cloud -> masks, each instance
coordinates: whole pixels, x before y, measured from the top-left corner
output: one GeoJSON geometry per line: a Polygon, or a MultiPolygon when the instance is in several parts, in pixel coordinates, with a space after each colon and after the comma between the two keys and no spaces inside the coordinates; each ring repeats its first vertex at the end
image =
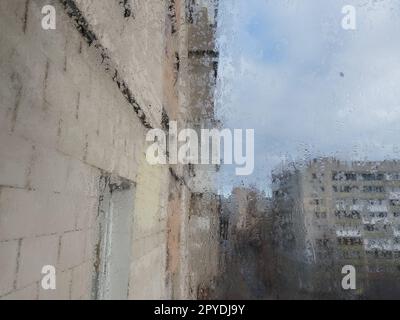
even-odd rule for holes
{"type": "MultiPolygon", "coordinates": [[[[220,64],[217,111],[227,128],[255,128],[256,153],[255,172],[242,183],[247,184],[256,183],[261,189],[268,189],[269,172],[284,158],[298,158],[334,155],[344,158],[369,159],[399,158],[400,114],[400,92],[398,85],[400,78],[400,42],[396,41],[400,27],[400,4],[395,0],[364,1],[264,0],[233,0],[221,2],[219,22],[220,64]],[[355,5],[357,12],[357,31],[348,31],[341,29],[341,8],[348,4],[355,5]]],[[[229,186],[240,182],[229,166],[222,169],[221,184],[229,186]]]]}

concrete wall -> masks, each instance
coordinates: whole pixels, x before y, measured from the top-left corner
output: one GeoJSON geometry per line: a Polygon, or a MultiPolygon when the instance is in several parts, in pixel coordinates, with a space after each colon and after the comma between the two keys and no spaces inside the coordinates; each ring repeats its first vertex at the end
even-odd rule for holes
{"type": "Polygon", "coordinates": [[[190,253],[189,268],[189,295],[193,298],[205,299],[210,298],[212,293],[215,289],[216,281],[219,271],[219,227],[220,201],[219,197],[212,193],[191,193],[190,208],[188,220],[188,249],[190,253]]]}
{"type": "Polygon", "coordinates": [[[194,297],[189,290],[189,268],[196,268],[196,263],[190,263],[188,215],[192,191],[186,182],[190,176],[188,166],[150,166],[145,159],[146,144],[144,138],[149,128],[165,128],[165,120],[177,120],[182,124],[190,124],[193,120],[186,107],[190,91],[184,85],[191,76],[188,55],[185,1],[130,1],[52,0],[17,0],[0,2],[0,70],[3,76],[0,85],[0,145],[2,150],[0,156],[0,299],[82,299],[97,298],[98,282],[105,239],[104,220],[106,216],[105,195],[113,192],[114,178],[132,185],[133,215],[131,258],[127,298],[136,299],[147,298],[194,297]],[[57,272],[57,290],[45,290],[40,286],[42,265],[55,265],[57,272]],[[57,30],[43,30],[41,9],[47,3],[56,8],[57,30]]]}
{"type": "MultiPolygon", "coordinates": [[[[158,0],[136,9],[134,18],[126,19],[117,1],[82,1],[77,3],[98,38],[91,46],[75,26],[74,16],[67,16],[71,8],[58,1],[52,1],[57,13],[57,30],[45,30],[41,29],[41,8],[49,1],[1,1],[1,71],[3,75],[1,86],[1,122],[0,137],[2,149],[0,156],[0,257],[2,272],[0,276],[0,296],[4,298],[90,298],[91,291],[94,245],[99,237],[96,218],[98,211],[100,177],[106,172],[128,179],[136,184],[131,276],[129,298],[164,298],[165,246],[165,206],[161,205],[166,186],[167,168],[149,166],[144,159],[144,138],[147,128],[130,101],[125,97],[108,66],[131,75],[125,80],[132,92],[139,93],[134,101],[145,109],[149,109],[146,120],[150,123],[160,122],[161,116],[163,33],[154,31],[156,20],[162,28],[164,14],[158,0]],[[40,287],[41,269],[46,263],[57,267],[57,290],[45,291],[40,287]],[[108,61],[102,61],[103,48],[109,52],[108,61]]],[[[118,79],[125,79],[122,72],[118,79]]]]}
{"type": "MultiPolygon", "coordinates": [[[[167,286],[172,298],[206,298],[199,288],[209,287],[218,272],[218,241],[217,237],[219,212],[216,204],[215,185],[214,181],[216,170],[214,165],[179,165],[171,165],[167,229],[168,234],[167,245],[167,286]],[[210,228],[203,228],[201,224],[196,223],[199,216],[210,221],[210,228]],[[204,200],[200,197],[204,192],[204,200]]],[[[202,111],[214,109],[214,100],[215,78],[207,78],[210,80],[204,83],[204,78],[208,77],[213,68],[209,60],[203,57],[203,68],[193,67],[202,64],[192,58],[191,39],[202,39],[204,31],[210,32],[210,27],[207,20],[200,20],[195,23],[188,20],[187,11],[191,1],[175,0],[170,0],[166,31],[166,60],[164,77],[174,81],[165,81],[164,94],[166,103],[165,108],[169,120],[177,121],[178,129],[191,128],[198,131],[202,127],[208,127],[214,120],[213,113],[202,113],[202,111]],[[202,94],[203,102],[201,106],[196,106],[197,95],[202,94]]],[[[215,37],[209,37],[209,48],[215,49],[215,37]]]]}

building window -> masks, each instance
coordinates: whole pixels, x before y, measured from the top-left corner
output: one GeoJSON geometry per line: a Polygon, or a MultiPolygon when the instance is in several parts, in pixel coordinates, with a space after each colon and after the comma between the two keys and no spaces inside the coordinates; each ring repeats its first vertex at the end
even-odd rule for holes
{"type": "Polygon", "coordinates": [[[366,231],[370,231],[371,232],[376,230],[375,225],[370,224],[366,224],[365,223],[364,228],[366,231]]]}
{"type": "Polygon", "coordinates": [[[319,248],[324,248],[328,247],[330,241],[328,240],[330,239],[318,239],[317,238],[316,243],[319,248]]]}
{"type": "Polygon", "coordinates": [[[353,172],[335,172],[335,170],[332,174],[332,180],[337,181],[356,181],[357,179],[357,174],[353,172]]]}
{"type": "Polygon", "coordinates": [[[362,180],[367,181],[379,181],[384,180],[384,174],[382,173],[362,173],[361,176],[362,180]]]}
{"type": "Polygon", "coordinates": [[[97,245],[99,249],[96,256],[95,267],[94,289],[92,293],[94,299],[113,299],[124,300],[128,298],[129,282],[131,267],[131,255],[133,228],[134,202],[134,183],[122,178],[114,176],[107,175],[101,177],[100,181],[101,189],[101,194],[99,200],[99,223],[98,228],[101,232],[100,233],[99,241],[97,245]]]}
{"type": "Polygon", "coordinates": [[[353,181],[357,180],[357,175],[354,173],[345,173],[345,177],[347,181],[353,181]]]}
{"type": "Polygon", "coordinates": [[[326,212],[322,212],[316,211],[315,214],[316,218],[319,219],[325,219],[327,218],[327,214],[326,212]]]}
{"type": "Polygon", "coordinates": [[[400,180],[400,174],[398,173],[389,173],[386,175],[387,179],[387,180],[396,181],[400,180]]]}
{"type": "Polygon", "coordinates": [[[363,188],[363,192],[370,193],[381,193],[385,191],[383,186],[364,186],[363,188]]]}
{"type": "Polygon", "coordinates": [[[400,204],[400,200],[390,200],[390,205],[393,206],[399,206],[400,204]]]}
{"type": "Polygon", "coordinates": [[[221,217],[220,218],[220,238],[223,240],[227,240],[228,238],[228,234],[229,220],[227,218],[221,217]]]}
{"type": "Polygon", "coordinates": [[[317,179],[317,174],[316,173],[312,173],[312,179],[315,179],[313,180],[317,179]]]}
{"type": "Polygon", "coordinates": [[[333,185],[333,191],[335,192],[348,193],[353,192],[358,190],[358,187],[356,186],[347,185],[339,186],[333,185]]]}
{"type": "Polygon", "coordinates": [[[315,206],[321,205],[325,204],[324,203],[323,199],[311,199],[310,202],[311,205],[317,205],[315,206]]]}

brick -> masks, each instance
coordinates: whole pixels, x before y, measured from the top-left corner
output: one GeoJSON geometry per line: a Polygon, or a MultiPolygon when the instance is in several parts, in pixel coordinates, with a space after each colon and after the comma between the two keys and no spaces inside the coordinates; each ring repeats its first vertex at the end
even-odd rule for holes
{"type": "Polygon", "coordinates": [[[84,298],[90,294],[91,286],[92,272],[91,267],[89,263],[85,263],[81,265],[74,268],[72,272],[72,280],[71,299],[76,300],[84,298]]]}
{"type": "Polygon", "coordinates": [[[21,87],[19,98],[14,99],[14,105],[11,106],[14,114],[11,121],[10,130],[27,139],[49,146],[54,146],[57,138],[57,134],[59,114],[57,109],[51,107],[47,101],[46,94],[48,91],[48,75],[52,68],[51,63],[42,52],[31,47],[27,50],[25,42],[21,42],[16,45],[15,50],[9,61],[10,65],[13,66],[12,73],[14,80],[14,92],[16,98],[19,84],[21,87]]]}
{"type": "Polygon", "coordinates": [[[44,228],[40,232],[44,232],[47,230],[52,232],[50,233],[71,231],[75,228],[76,214],[76,210],[75,195],[65,194],[51,193],[49,196],[48,204],[46,208],[47,212],[47,221],[43,224],[44,228]]]}
{"type": "Polygon", "coordinates": [[[80,104],[80,98],[78,98],[78,90],[72,82],[66,77],[65,72],[61,71],[52,64],[50,63],[48,72],[48,76],[45,94],[45,98],[48,105],[48,112],[52,112],[56,121],[56,130],[51,134],[56,140],[57,148],[64,153],[82,160],[85,141],[83,126],[79,126],[79,122],[76,118],[77,105],[80,104]]]}
{"type": "Polygon", "coordinates": [[[1,299],[6,300],[37,300],[38,298],[38,283],[34,283],[34,284],[28,286],[24,288],[18,290],[1,298],[1,299]]]}
{"type": "Polygon", "coordinates": [[[98,138],[97,133],[98,131],[99,117],[97,104],[92,100],[92,96],[90,90],[81,90],[80,93],[79,117],[79,122],[83,125],[85,132],[85,136],[87,135],[94,140],[98,138]]]}
{"type": "MultiPolygon", "coordinates": [[[[88,65],[88,61],[92,58],[88,55],[88,51],[89,46],[82,38],[79,33],[75,32],[70,32],[66,46],[67,46],[66,51],[67,58],[66,65],[66,75],[75,86],[77,88],[87,88],[87,84],[91,81],[91,71],[88,65]]],[[[82,90],[82,93],[86,92],[86,90],[82,90]]]]}
{"type": "Polygon", "coordinates": [[[97,196],[98,183],[100,175],[100,171],[82,162],[72,158],[69,159],[68,165],[68,169],[66,181],[66,188],[67,192],[87,197],[92,196],[97,196]]]}
{"type": "Polygon", "coordinates": [[[106,167],[104,159],[105,157],[105,152],[106,152],[104,144],[99,140],[96,134],[97,133],[93,133],[88,135],[88,144],[86,162],[89,164],[102,169],[106,170],[106,167]]]}
{"type": "MultiPolygon", "coordinates": [[[[69,155],[78,159],[83,160],[84,158],[85,152],[86,138],[84,129],[74,120],[67,119],[66,117],[63,117],[61,127],[59,140],[58,144],[58,148],[63,152],[69,155]]],[[[75,108],[72,105],[71,108],[75,108]]]]}
{"type": "Polygon", "coordinates": [[[39,194],[32,191],[22,189],[2,188],[0,195],[0,241],[32,236],[36,235],[38,217],[43,210],[46,199],[43,194],[39,194]]]}
{"type": "Polygon", "coordinates": [[[86,197],[78,196],[74,199],[76,199],[76,209],[77,215],[76,228],[85,230],[89,228],[93,227],[96,216],[98,212],[98,207],[99,201],[98,197],[86,197]]]}
{"type": "Polygon", "coordinates": [[[22,245],[21,243],[19,266],[17,278],[17,287],[20,288],[42,279],[42,267],[45,265],[51,265],[56,266],[57,260],[59,237],[57,236],[42,236],[42,237],[22,239],[22,245]]]}
{"type": "Polygon", "coordinates": [[[28,181],[27,176],[29,172],[30,162],[33,155],[33,148],[32,144],[25,140],[14,135],[0,133],[0,143],[1,147],[0,160],[0,185],[4,185],[9,186],[22,188],[26,186],[28,181]]]}
{"type": "Polygon", "coordinates": [[[27,56],[26,50],[21,43],[14,43],[15,39],[10,39],[6,38],[9,42],[1,46],[10,47],[10,50],[1,53],[4,63],[1,64],[0,68],[4,77],[0,91],[0,95],[2,99],[2,115],[4,115],[1,120],[2,126],[0,127],[9,132],[15,130],[19,122],[27,112],[33,119],[36,115],[32,114],[32,110],[40,110],[43,101],[42,96],[43,78],[45,67],[45,59],[43,55],[33,59],[32,56],[27,56]]]}
{"type": "Polygon", "coordinates": [[[55,146],[57,139],[57,135],[59,116],[59,112],[47,102],[46,96],[48,79],[46,77],[51,69],[51,64],[42,53],[33,59],[27,57],[19,58],[26,62],[22,66],[23,70],[18,73],[23,85],[22,94],[18,106],[18,111],[15,118],[16,120],[13,126],[15,133],[38,144],[49,146],[55,146]]]}
{"type": "Polygon", "coordinates": [[[3,44],[0,49],[0,56],[2,57],[2,61],[0,64],[0,70],[3,76],[2,84],[0,87],[0,97],[1,101],[0,116],[0,128],[3,133],[10,132],[12,125],[12,121],[15,116],[15,112],[19,106],[19,104],[23,90],[23,86],[21,81],[21,77],[15,71],[10,63],[10,57],[16,53],[13,50],[13,46],[7,46],[3,44]]]}
{"type": "Polygon", "coordinates": [[[72,230],[75,224],[75,205],[73,197],[66,195],[36,191],[31,191],[22,189],[2,188],[0,195],[0,241],[28,237],[43,235],[72,230]]]}
{"type": "Polygon", "coordinates": [[[36,149],[36,153],[35,160],[32,166],[31,171],[31,184],[32,188],[41,190],[45,190],[53,192],[60,192],[64,191],[66,186],[67,170],[67,166],[69,159],[65,156],[56,151],[46,148],[40,147],[36,149]]]}
{"type": "Polygon", "coordinates": [[[14,132],[19,135],[34,142],[36,146],[40,144],[49,147],[54,147],[57,142],[57,135],[59,123],[59,112],[51,107],[48,103],[42,100],[42,98],[34,98],[32,99],[28,96],[25,100],[25,96],[18,110],[17,123],[16,121],[14,132]]]}
{"type": "Polygon", "coordinates": [[[10,33],[10,34],[22,36],[23,34],[23,23],[25,12],[25,7],[24,2],[20,1],[9,1],[11,2],[2,1],[0,4],[0,22],[2,23],[1,28],[5,35],[10,33]]]}
{"type": "Polygon", "coordinates": [[[19,246],[18,245],[18,241],[10,241],[6,242],[1,242],[0,245],[0,296],[4,295],[4,294],[12,291],[14,282],[16,276],[17,262],[18,250],[19,246]]]}
{"type": "Polygon", "coordinates": [[[85,249],[86,245],[85,240],[85,233],[82,231],[75,231],[73,232],[69,232],[64,234],[61,239],[61,243],[59,263],[59,267],[63,270],[76,266],[80,264],[84,261],[85,255],[85,249]]]}

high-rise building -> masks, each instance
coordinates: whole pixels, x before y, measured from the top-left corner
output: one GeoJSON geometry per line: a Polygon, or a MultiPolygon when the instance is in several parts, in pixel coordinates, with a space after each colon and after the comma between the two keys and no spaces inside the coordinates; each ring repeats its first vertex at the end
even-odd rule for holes
{"type": "Polygon", "coordinates": [[[273,171],[274,232],[277,276],[278,285],[283,293],[298,292],[300,296],[308,297],[311,293],[314,297],[352,297],[356,298],[371,297],[377,298],[387,296],[393,298],[400,293],[400,161],[364,162],[350,162],[340,161],[333,158],[324,158],[301,164],[293,163],[273,171]],[[342,268],[347,265],[354,266],[356,273],[356,290],[346,290],[342,289],[342,268]]]}

